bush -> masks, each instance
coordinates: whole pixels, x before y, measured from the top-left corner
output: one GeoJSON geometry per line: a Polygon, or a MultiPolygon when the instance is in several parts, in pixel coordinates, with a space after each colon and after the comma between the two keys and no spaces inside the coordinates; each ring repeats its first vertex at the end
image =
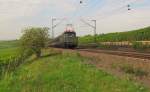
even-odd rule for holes
{"type": "Polygon", "coordinates": [[[46,47],[48,43],[49,38],[47,37],[49,37],[48,32],[48,28],[30,28],[26,29],[22,32],[24,32],[20,40],[21,47],[23,52],[31,53],[35,53],[37,57],[40,57],[41,55],[41,49],[46,47]]]}

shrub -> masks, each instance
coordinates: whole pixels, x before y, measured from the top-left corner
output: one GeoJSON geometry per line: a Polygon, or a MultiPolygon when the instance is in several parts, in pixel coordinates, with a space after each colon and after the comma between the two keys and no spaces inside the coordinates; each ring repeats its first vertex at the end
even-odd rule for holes
{"type": "Polygon", "coordinates": [[[21,44],[22,51],[29,53],[35,53],[37,57],[40,57],[41,55],[41,49],[46,47],[48,43],[49,38],[47,37],[49,37],[48,32],[48,28],[27,28],[29,29],[26,29],[22,32],[24,32],[20,40],[20,44],[21,44]]]}

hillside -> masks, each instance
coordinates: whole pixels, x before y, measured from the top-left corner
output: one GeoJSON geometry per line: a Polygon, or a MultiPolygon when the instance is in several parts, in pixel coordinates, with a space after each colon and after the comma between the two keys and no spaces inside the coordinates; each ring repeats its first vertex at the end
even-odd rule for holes
{"type": "MultiPolygon", "coordinates": [[[[125,32],[121,32],[113,33],[103,34],[97,35],[97,36],[96,38],[98,42],[105,42],[109,41],[110,43],[110,41],[114,42],[123,41],[149,41],[150,39],[150,27],[146,27],[146,28],[136,30],[125,32]]],[[[79,42],[82,43],[90,43],[94,41],[94,37],[90,35],[86,35],[88,36],[81,37],[79,38],[79,42]]]]}

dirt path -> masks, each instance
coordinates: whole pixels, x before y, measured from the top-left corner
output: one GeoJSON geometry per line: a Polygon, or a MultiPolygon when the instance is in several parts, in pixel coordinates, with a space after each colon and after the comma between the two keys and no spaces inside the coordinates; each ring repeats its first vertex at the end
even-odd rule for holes
{"type": "Polygon", "coordinates": [[[122,56],[113,55],[100,53],[97,53],[85,51],[66,50],[62,49],[58,49],[56,50],[76,52],[80,53],[81,56],[86,57],[91,59],[90,61],[86,62],[86,63],[95,65],[97,68],[105,71],[109,73],[118,77],[134,81],[138,82],[150,88],[150,60],[134,58],[122,56]]]}

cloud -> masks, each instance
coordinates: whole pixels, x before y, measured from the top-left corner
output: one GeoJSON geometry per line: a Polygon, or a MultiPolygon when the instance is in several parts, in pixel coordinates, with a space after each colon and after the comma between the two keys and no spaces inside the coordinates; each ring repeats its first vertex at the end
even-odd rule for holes
{"type": "Polygon", "coordinates": [[[20,37],[21,35],[21,29],[25,27],[32,26],[46,26],[50,27],[51,25],[51,20],[50,22],[51,17],[55,17],[62,18],[66,17],[70,19],[67,20],[61,25],[56,28],[56,35],[57,35],[61,34],[64,30],[65,28],[65,24],[70,23],[74,23],[75,25],[75,29],[77,30],[77,34],[80,35],[91,34],[93,33],[92,29],[81,22],[79,20],[82,16],[82,18],[86,18],[97,19],[98,30],[98,33],[104,33],[120,31],[125,31],[142,27],[150,25],[149,17],[150,15],[150,4],[149,0],[84,0],[84,4],[83,5],[79,4],[79,0],[0,0],[0,40],[7,39],[15,39],[20,37]],[[127,4],[131,4],[133,9],[131,12],[127,11],[127,4]],[[74,19],[79,19],[77,20],[74,19]]]}
{"type": "Polygon", "coordinates": [[[70,0],[24,0],[0,0],[0,35],[0,39],[12,39],[20,37],[21,30],[23,27],[30,26],[44,26],[44,24],[46,24],[45,26],[49,26],[48,21],[50,24],[50,17],[54,16],[58,16],[63,15],[65,16],[67,13],[75,11],[76,7],[72,4],[74,3],[70,3],[69,4],[70,0]]]}
{"type": "Polygon", "coordinates": [[[97,31],[98,33],[102,33],[117,32],[128,31],[141,28],[144,27],[150,26],[150,22],[149,18],[150,14],[150,2],[147,1],[149,0],[115,0],[106,0],[104,7],[101,8],[96,11],[91,17],[97,19],[97,31]],[[127,6],[129,3],[131,6],[131,11],[128,11],[128,7],[127,6]],[[144,4],[146,5],[143,5],[144,4]]]}

